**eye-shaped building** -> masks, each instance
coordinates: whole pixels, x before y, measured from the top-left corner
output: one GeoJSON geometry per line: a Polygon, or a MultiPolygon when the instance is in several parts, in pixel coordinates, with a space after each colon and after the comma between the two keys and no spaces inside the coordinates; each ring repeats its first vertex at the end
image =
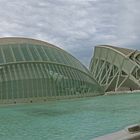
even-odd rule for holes
{"type": "Polygon", "coordinates": [[[28,102],[32,102],[41,100],[58,99],[86,96],[92,96],[100,94],[103,94],[103,90],[99,85],[92,77],[88,69],[84,66],[76,59],[71,55],[65,51],[57,47],[46,42],[41,41],[32,39],[24,38],[17,38],[13,37],[11,38],[1,38],[0,41],[0,103],[5,103],[28,102]]]}

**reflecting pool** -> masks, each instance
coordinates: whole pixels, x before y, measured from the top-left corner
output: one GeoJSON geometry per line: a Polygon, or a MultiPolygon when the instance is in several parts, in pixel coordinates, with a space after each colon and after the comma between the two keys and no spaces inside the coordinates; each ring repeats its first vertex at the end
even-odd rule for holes
{"type": "Polygon", "coordinates": [[[140,94],[126,94],[124,95],[108,96],[104,96],[89,98],[84,98],[56,101],[50,101],[42,103],[23,104],[11,105],[0,106],[0,140],[89,140],[95,137],[102,135],[119,130],[125,127],[125,126],[137,123],[140,123],[140,94]]]}

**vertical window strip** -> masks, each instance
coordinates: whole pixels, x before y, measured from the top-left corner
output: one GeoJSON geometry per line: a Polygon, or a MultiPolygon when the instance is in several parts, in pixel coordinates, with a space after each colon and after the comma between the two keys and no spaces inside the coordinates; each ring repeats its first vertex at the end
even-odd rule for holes
{"type": "MultiPolygon", "coordinates": [[[[39,54],[37,47],[38,49],[38,46],[33,46],[34,49],[40,61],[43,61],[42,56],[41,58],[40,52],[39,54]]],[[[39,46],[39,49],[40,49],[41,46],[39,46]]]]}
{"type": "Polygon", "coordinates": [[[69,94],[67,84],[68,77],[67,76],[65,66],[62,66],[61,69],[62,71],[64,76],[63,81],[63,86],[64,96],[68,96],[69,94]]]}
{"type": "Polygon", "coordinates": [[[8,87],[7,83],[8,79],[7,77],[5,67],[3,70],[4,78],[5,90],[6,91],[2,94],[5,94],[5,99],[9,100],[8,99],[8,87]]]}
{"type": "MultiPolygon", "coordinates": [[[[50,59],[49,56],[47,54],[43,46],[41,48],[44,53],[46,58],[45,58],[46,61],[50,61],[50,59]],[[46,59],[47,58],[47,59],[46,59]]],[[[44,59],[44,58],[43,59],[44,59]]]]}
{"type": "Polygon", "coordinates": [[[47,64],[45,64],[43,65],[45,69],[45,73],[47,77],[48,78],[45,78],[46,83],[47,85],[46,84],[47,88],[46,96],[51,96],[50,83],[50,78],[51,80],[47,66],[47,64]]]}
{"type": "Polygon", "coordinates": [[[61,96],[64,96],[65,91],[64,88],[65,88],[64,85],[64,78],[65,76],[63,70],[62,71],[63,66],[62,65],[58,65],[59,71],[60,75],[61,73],[60,81],[61,79],[60,83],[61,89],[60,87],[61,94],[60,92],[61,96]]]}
{"type": "Polygon", "coordinates": [[[22,60],[25,61],[26,61],[23,51],[21,49],[21,45],[19,44],[17,48],[18,50],[19,48],[19,52],[22,57],[22,60]]]}
{"type": "Polygon", "coordinates": [[[34,89],[33,82],[33,76],[30,66],[30,64],[26,64],[28,75],[29,73],[29,79],[27,80],[28,84],[28,98],[31,99],[32,97],[33,87],[34,89]]]}
{"type": "Polygon", "coordinates": [[[0,48],[0,63],[3,63],[1,64],[5,63],[4,57],[3,54],[1,46],[0,48]]]}
{"type": "Polygon", "coordinates": [[[33,62],[35,60],[31,51],[30,52],[30,48],[29,44],[26,44],[26,48],[31,59],[33,62]]]}
{"type": "Polygon", "coordinates": [[[6,58],[2,48],[1,49],[0,47],[3,58],[5,64],[6,62],[6,58]]]}
{"type": "Polygon", "coordinates": [[[16,58],[13,51],[11,44],[9,47],[10,47],[11,52],[14,62],[16,62],[16,58]]]}
{"type": "Polygon", "coordinates": [[[43,97],[46,97],[46,93],[45,95],[46,90],[44,89],[46,89],[45,82],[46,77],[47,79],[44,68],[43,67],[43,62],[42,64],[38,64],[40,71],[41,72],[42,72],[43,77],[42,77],[41,81],[42,79],[42,89],[43,95],[42,93],[43,97]]]}
{"type": "Polygon", "coordinates": [[[14,93],[13,88],[13,77],[11,72],[11,68],[13,68],[9,65],[6,67],[8,67],[9,79],[10,79],[9,82],[10,90],[9,91],[9,95],[11,95],[11,98],[9,99],[13,99],[13,91],[14,93]]]}
{"type": "Polygon", "coordinates": [[[39,94],[42,98],[43,96],[43,84],[42,80],[43,76],[40,69],[38,64],[35,64],[36,69],[39,76],[38,81],[39,81],[38,84],[39,89],[38,89],[40,93],[41,91],[41,94],[39,94]]]}
{"type": "Polygon", "coordinates": [[[55,93],[54,90],[55,92],[54,88],[55,84],[54,83],[52,69],[50,62],[47,66],[48,66],[48,68],[50,76],[50,86],[51,96],[53,96],[54,95],[55,97],[55,93]]]}
{"type": "Polygon", "coordinates": [[[2,86],[3,82],[2,74],[3,76],[2,72],[2,68],[0,68],[0,100],[2,100],[3,89],[2,91],[3,85],[2,86]]]}

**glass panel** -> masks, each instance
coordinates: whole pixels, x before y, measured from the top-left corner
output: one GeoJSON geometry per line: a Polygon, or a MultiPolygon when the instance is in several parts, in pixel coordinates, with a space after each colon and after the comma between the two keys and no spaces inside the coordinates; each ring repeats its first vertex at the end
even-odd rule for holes
{"type": "Polygon", "coordinates": [[[4,58],[3,57],[5,56],[3,56],[1,48],[0,49],[0,63],[4,63],[4,58]]]}
{"type": "Polygon", "coordinates": [[[37,47],[35,46],[34,46],[30,44],[28,45],[28,49],[29,49],[32,56],[34,60],[38,61],[42,61],[41,60],[35,49],[37,47]]]}
{"type": "Polygon", "coordinates": [[[12,53],[9,46],[6,45],[2,47],[3,52],[5,56],[6,62],[13,62],[14,60],[12,54],[12,53]]]}
{"type": "Polygon", "coordinates": [[[19,49],[19,46],[16,44],[17,45],[13,44],[11,45],[10,45],[12,50],[13,50],[14,55],[16,59],[16,61],[23,61],[25,59],[23,59],[19,49]]]}
{"type": "Polygon", "coordinates": [[[30,54],[29,55],[29,51],[27,47],[29,47],[25,44],[20,44],[21,50],[24,56],[25,60],[30,61],[32,60],[32,58],[30,54]]]}

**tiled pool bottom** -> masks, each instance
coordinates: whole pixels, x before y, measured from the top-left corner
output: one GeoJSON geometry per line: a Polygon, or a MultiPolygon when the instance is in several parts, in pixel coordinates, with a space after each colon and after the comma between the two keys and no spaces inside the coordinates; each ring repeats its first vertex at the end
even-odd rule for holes
{"type": "Polygon", "coordinates": [[[1,106],[0,109],[0,140],[89,140],[95,137],[121,129],[128,125],[134,124],[136,123],[140,123],[140,94],[126,94],[128,95],[104,96],[90,98],[86,98],[56,101],[48,102],[40,104],[25,104],[21,105],[1,106]]]}

